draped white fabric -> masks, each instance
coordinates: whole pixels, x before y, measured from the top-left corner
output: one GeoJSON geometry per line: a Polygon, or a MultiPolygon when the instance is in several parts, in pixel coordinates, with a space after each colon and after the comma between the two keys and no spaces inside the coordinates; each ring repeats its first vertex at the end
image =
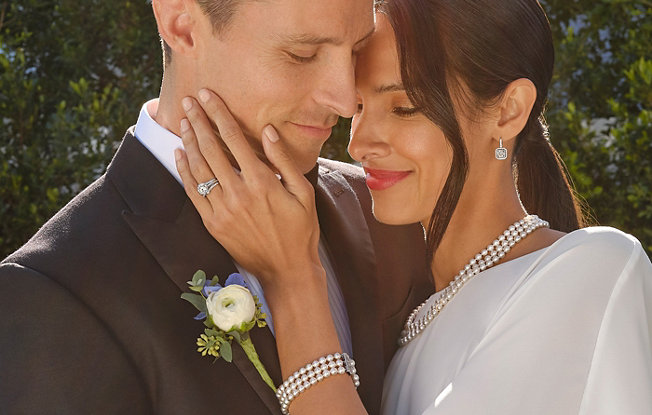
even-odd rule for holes
{"type": "Polygon", "coordinates": [[[383,413],[404,415],[527,414],[566,414],[617,415],[652,414],[652,265],[637,239],[612,228],[596,227],[571,232],[549,247],[491,268],[479,274],[465,286],[423,333],[397,353],[392,362],[386,381],[383,400],[383,413]]]}

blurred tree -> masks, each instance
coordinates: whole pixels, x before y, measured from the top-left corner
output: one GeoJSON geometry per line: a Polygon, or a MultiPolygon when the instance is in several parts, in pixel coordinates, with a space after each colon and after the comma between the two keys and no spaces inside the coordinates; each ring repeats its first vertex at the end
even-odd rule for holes
{"type": "MultiPolygon", "coordinates": [[[[141,104],[158,93],[162,73],[159,42],[150,4],[145,0],[84,1],[60,0],[23,0],[19,2],[0,0],[0,117],[3,127],[0,134],[0,258],[8,254],[29,238],[41,224],[80,190],[103,172],[127,127],[135,123],[141,104]]],[[[652,18],[652,5],[649,1],[607,0],[543,0],[543,5],[550,17],[556,41],[557,65],[548,115],[553,143],[560,149],[581,195],[586,198],[600,223],[616,226],[637,236],[652,254],[652,140],[649,127],[652,96],[652,18]]],[[[351,161],[346,151],[350,121],[342,119],[322,153],[326,157],[351,161]]]]}
{"type": "Polygon", "coordinates": [[[640,0],[543,0],[543,6],[548,12],[556,42],[556,68],[547,115],[553,144],[559,149],[568,167],[580,195],[586,199],[599,223],[616,227],[638,237],[648,252],[652,256],[652,131],[650,127],[652,102],[652,2],[640,0]]]}
{"type": "Polygon", "coordinates": [[[338,124],[334,127],[332,135],[322,149],[321,156],[327,158],[353,163],[354,161],[347,152],[347,148],[349,140],[351,121],[350,119],[340,118],[338,124]]]}
{"type": "Polygon", "coordinates": [[[0,2],[0,118],[3,127],[0,132],[0,257],[4,257],[27,240],[39,226],[80,190],[101,174],[118,145],[126,128],[133,124],[143,101],[157,95],[161,77],[161,55],[156,28],[150,6],[145,1],[115,0],[110,2],[95,0],[22,0],[0,2]]]}

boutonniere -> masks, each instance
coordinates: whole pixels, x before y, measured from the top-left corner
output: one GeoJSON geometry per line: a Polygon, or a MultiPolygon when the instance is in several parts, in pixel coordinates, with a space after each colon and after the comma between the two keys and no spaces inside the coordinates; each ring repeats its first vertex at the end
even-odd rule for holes
{"type": "Polygon", "coordinates": [[[249,334],[250,330],[255,326],[262,327],[266,326],[265,315],[261,310],[261,305],[257,297],[251,294],[242,276],[237,273],[231,274],[227,279],[224,286],[220,285],[218,277],[214,276],[211,280],[207,280],[205,272],[200,270],[194,274],[192,281],[187,282],[192,293],[182,293],[181,298],[188,301],[200,311],[195,320],[203,320],[206,327],[204,331],[197,340],[198,351],[204,356],[213,356],[216,360],[221,358],[228,362],[232,362],[232,344],[234,340],[240,345],[263,379],[272,389],[276,391],[274,384],[259,358],[249,334]]]}

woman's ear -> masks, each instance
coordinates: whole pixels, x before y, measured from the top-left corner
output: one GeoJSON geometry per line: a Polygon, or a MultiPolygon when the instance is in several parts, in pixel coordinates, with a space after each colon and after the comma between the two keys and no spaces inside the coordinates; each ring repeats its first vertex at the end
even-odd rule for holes
{"type": "Polygon", "coordinates": [[[496,125],[495,137],[501,137],[505,140],[510,140],[516,137],[524,128],[530,116],[531,111],[537,98],[537,91],[533,82],[525,78],[520,78],[510,83],[506,88],[500,103],[500,112],[498,121],[496,125]]]}
{"type": "Polygon", "coordinates": [[[161,37],[170,47],[174,53],[183,54],[189,54],[193,51],[195,44],[193,31],[196,30],[195,20],[192,13],[190,1],[186,0],[152,0],[154,14],[157,24],[159,33],[161,37]]]}

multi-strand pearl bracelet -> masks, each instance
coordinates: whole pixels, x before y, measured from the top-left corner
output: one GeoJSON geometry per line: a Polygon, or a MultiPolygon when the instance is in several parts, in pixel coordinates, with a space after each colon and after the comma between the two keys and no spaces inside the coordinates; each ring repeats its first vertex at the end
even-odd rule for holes
{"type": "Polygon", "coordinates": [[[322,357],[303,367],[290,376],[277,390],[276,395],[281,406],[281,412],[285,415],[289,414],[288,409],[291,402],[301,393],[308,389],[313,385],[331,376],[346,373],[350,375],[356,388],[361,384],[355,368],[355,361],[349,357],[347,353],[335,353],[322,357]]]}

